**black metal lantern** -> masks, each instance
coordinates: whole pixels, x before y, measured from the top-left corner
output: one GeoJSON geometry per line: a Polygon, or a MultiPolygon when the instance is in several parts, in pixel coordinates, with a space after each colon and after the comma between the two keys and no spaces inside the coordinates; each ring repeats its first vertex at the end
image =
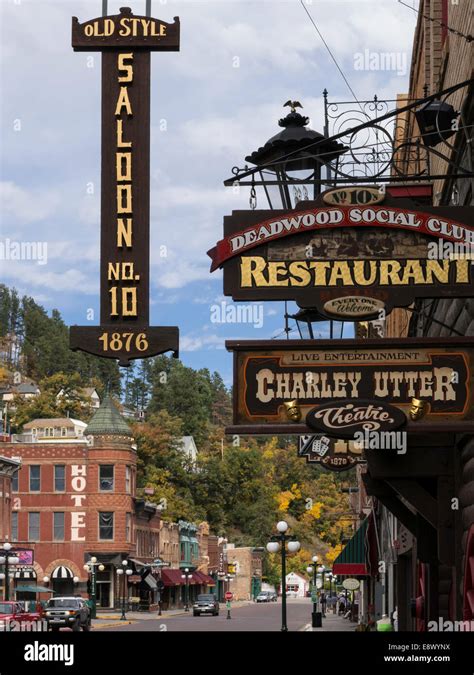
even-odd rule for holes
{"type": "MultiPolygon", "coordinates": [[[[326,166],[328,177],[330,173],[329,163],[337,161],[340,155],[346,152],[347,148],[335,141],[329,141],[323,134],[307,128],[310,119],[295,110],[302,107],[298,101],[288,101],[284,106],[290,106],[291,112],[285,117],[279,120],[278,125],[284,129],[271,138],[261,147],[246,157],[246,161],[258,167],[259,171],[254,176],[253,185],[263,185],[270,209],[292,209],[300,200],[309,198],[308,187],[312,192],[311,198],[315,198],[320,192],[320,182],[322,174],[322,167],[326,166]],[[272,185],[278,188],[277,194],[272,197],[272,185]],[[293,199],[290,193],[293,186],[293,199]]],[[[251,198],[255,199],[255,191],[253,187],[251,198]]]]}
{"type": "Polygon", "coordinates": [[[458,116],[452,105],[436,99],[426,103],[417,110],[416,109],[415,115],[423,141],[426,146],[431,147],[436,145],[452,136],[456,131],[454,123],[458,116]]]}
{"type": "MultiPolygon", "coordinates": [[[[286,322],[288,326],[288,319],[295,319],[299,335],[301,339],[306,339],[315,340],[315,328],[313,324],[329,322],[330,339],[334,338],[334,326],[336,322],[321,313],[317,309],[311,308],[304,309],[300,309],[294,314],[285,314],[286,322]]],[[[343,338],[344,321],[340,321],[340,333],[339,337],[343,338]]]]}

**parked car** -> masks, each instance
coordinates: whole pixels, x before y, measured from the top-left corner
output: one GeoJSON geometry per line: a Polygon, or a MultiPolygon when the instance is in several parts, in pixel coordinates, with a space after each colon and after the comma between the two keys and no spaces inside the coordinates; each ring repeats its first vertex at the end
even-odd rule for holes
{"type": "Polygon", "coordinates": [[[274,591],[268,591],[268,592],[270,596],[270,601],[275,602],[277,602],[278,597],[276,592],[274,591]]]}
{"type": "Polygon", "coordinates": [[[256,603],[263,602],[270,602],[271,600],[271,595],[269,591],[261,591],[256,598],[256,603]]]}
{"type": "Polygon", "coordinates": [[[34,621],[38,621],[42,619],[42,612],[38,611],[30,612],[25,610],[22,603],[15,601],[0,601],[0,631],[10,631],[14,625],[12,622],[20,623],[25,623],[34,621]]]}
{"type": "Polygon", "coordinates": [[[83,598],[78,597],[56,596],[48,601],[45,610],[45,618],[48,624],[48,630],[57,631],[62,627],[68,627],[75,631],[80,631],[81,627],[85,631],[90,631],[91,627],[91,614],[90,609],[83,598]]]}
{"type": "Polygon", "coordinates": [[[199,616],[202,614],[211,614],[214,616],[219,616],[219,603],[215,594],[201,594],[197,596],[197,600],[193,605],[193,616],[199,616]]]}

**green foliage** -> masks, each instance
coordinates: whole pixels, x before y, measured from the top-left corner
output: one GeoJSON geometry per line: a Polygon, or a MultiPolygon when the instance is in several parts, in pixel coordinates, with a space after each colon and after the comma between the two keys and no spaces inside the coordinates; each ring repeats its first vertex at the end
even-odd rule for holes
{"type": "Polygon", "coordinates": [[[60,372],[71,375],[77,373],[87,384],[94,380],[99,383],[99,390],[107,385],[112,393],[120,394],[120,377],[117,363],[113,360],[103,359],[80,352],[72,352],[69,348],[68,329],[57,310],[52,310],[51,316],[30,297],[26,296],[20,299],[15,289],[9,290],[5,285],[0,285],[0,356],[2,364],[8,368],[18,370],[24,375],[38,381],[60,372]]]}
{"type": "Polygon", "coordinates": [[[24,424],[37,418],[73,417],[87,422],[92,414],[92,410],[90,406],[90,400],[81,392],[84,382],[79,373],[69,374],[59,372],[54,375],[47,377],[40,381],[39,385],[41,393],[33,398],[14,397],[13,406],[15,411],[11,421],[13,431],[20,431],[24,424]],[[62,390],[63,394],[59,398],[58,395],[62,390]]]}

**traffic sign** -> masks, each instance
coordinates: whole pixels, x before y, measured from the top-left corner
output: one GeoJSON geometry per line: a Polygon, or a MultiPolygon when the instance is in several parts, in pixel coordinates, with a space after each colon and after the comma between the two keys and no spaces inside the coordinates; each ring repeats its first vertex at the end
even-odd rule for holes
{"type": "Polygon", "coordinates": [[[227,601],[231,601],[233,598],[233,593],[229,591],[228,590],[225,594],[225,600],[227,601]]]}

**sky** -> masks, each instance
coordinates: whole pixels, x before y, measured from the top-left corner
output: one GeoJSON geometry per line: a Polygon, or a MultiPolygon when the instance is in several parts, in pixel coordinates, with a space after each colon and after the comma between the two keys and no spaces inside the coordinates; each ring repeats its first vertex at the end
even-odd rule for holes
{"type": "MultiPolygon", "coordinates": [[[[232,378],[232,358],[223,345],[226,339],[264,339],[284,337],[284,303],[265,302],[256,307],[251,323],[222,321],[217,308],[233,302],[223,296],[222,271],[209,272],[210,260],[206,253],[222,236],[222,217],[235,209],[249,209],[249,189],[224,188],[223,181],[232,175],[232,167],[245,165],[244,158],[280,130],[277,121],[289,111],[281,106],[289,99],[300,100],[314,130],[323,132],[323,89],[328,89],[330,101],[351,101],[351,94],[299,0],[152,0],[152,16],[170,22],[179,15],[181,23],[181,51],[152,54],[150,325],[178,325],[180,329],[180,357],[186,365],[219,371],[229,386],[232,378]]],[[[39,242],[42,259],[0,260],[0,281],[41,303],[48,311],[58,308],[67,324],[99,323],[100,151],[100,53],[75,53],[71,47],[71,16],[78,16],[80,23],[101,15],[102,0],[0,0],[0,84],[1,88],[0,177],[0,243],[39,242]]],[[[306,6],[359,100],[393,98],[407,90],[416,13],[395,0],[304,0],[306,6]],[[369,56],[394,52],[399,68],[376,70],[369,56]]],[[[108,14],[118,14],[120,6],[130,6],[136,15],[145,14],[145,0],[108,0],[108,14]]],[[[328,324],[321,324],[317,334],[328,336],[328,324]]],[[[344,337],[352,337],[352,327],[345,324],[344,337]]],[[[257,208],[266,208],[261,195],[257,208]]]]}

